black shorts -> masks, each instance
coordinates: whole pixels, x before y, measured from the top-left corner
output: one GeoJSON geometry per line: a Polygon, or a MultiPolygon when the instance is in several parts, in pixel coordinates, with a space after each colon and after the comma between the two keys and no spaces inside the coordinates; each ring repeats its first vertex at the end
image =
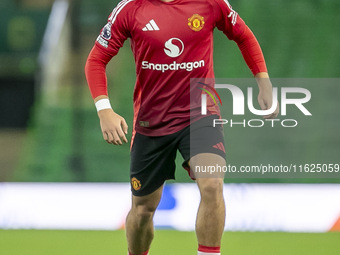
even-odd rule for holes
{"type": "MultiPolygon", "coordinates": [[[[146,136],[136,133],[131,149],[131,162],[130,171],[131,189],[134,196],[145,196],[157,190],[166,180],[175,179],[175,160],[178,149],[184,159],[183,166],[190,174],[188,163],[191,157],[201,153],[210,153],[217,154],[225,158],[224,136],[222,126],[213,127],[212,122],[219,117],[214,115],[200,119],[189,126],[173,134],[162,136],[146,136]]],[[[193,176],[189,176],[193,179],[193,176]]]]}

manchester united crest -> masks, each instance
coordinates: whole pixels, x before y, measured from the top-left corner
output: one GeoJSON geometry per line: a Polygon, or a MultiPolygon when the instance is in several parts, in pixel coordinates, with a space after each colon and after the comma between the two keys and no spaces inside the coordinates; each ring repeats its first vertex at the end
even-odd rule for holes
{"type": "Polygon", "coordinates": [[[204,17],[203,17],[198,14],[196,14],[192,15],[189,19],[188,17],[188,25],[192,30],[197,32],[201,30],[204,26],[205,22],[204,21],[204,17]]]}
{"type": "Polygon", "coordinates": [[[133,188],[133,189],[137,191],[137,190],[141,189],[141,185],[140,181],[136,178],[134,176],[131,180],[131,184],[133,188]]]}

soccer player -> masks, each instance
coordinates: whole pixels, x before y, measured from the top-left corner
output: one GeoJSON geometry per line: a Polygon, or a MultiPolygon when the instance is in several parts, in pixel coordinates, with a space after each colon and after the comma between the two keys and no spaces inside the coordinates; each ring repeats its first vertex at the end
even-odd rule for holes
{"type": "MultiPolygon", "coordinates": [[[[136,66],[136,82],[134,92],[134,119],[131,146],[131,166],[130,171],[132,198],[132,207],[126,219],[126,232],[128,244],[128,254],[133,255],[147,255],[153,238],[153,216],[160,200],[165,179],[174,179],[176,153],[178,149],[184,158],[184,165],[196,180],[201,195],[201,199],[196,219],[196,232],[198,243],[198,254],[219,255],[225,220],[225,206],[223,196],[223,176],[219,175],[208,178],[199,178],[193,171],[195,165],[204,166],[211,164],[226,166],[222,128],[212,128],[211,121],[219,112],[208,107],[207,116],[202,116],[200,112],[194,113],[190,103],[190,78],[213,78],[213,32],[215,28],[222,31],[230,40],[234,40],[239,47],[247,64],[257,80],[259,88],[259,103],[262,110],[269,109],[272,104],[272,86],[269,80],[264,58],[256,38],[227,0],[123,0],[118,4],[109,17],[88,57],[85,69],[88,84],[98,112],[103,137],[109,144],[120,145],[127,142],[128,126],[123,117],[113,111],[107,94],[106,66],[122,46],[125,40],[130,39],[136,66]],[[194,146],[189,143],[192,139],[197,141],[194,146]],[[203,136],[207,131],[209,136],[203,136]]],[[[278,115],[278,110],[264,118],[274,118],[278,115]]]]}

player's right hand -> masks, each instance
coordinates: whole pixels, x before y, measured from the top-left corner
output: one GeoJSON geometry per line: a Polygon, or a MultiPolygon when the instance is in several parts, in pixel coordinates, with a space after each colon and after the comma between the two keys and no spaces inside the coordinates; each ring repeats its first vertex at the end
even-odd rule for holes
{"type": "Polygon", "coordinates": [[[117,114],[111,109],[105,109],[99,111],[98,114],[100,121],[101,130],[103,135],[104,140],[106,140],[109,144],[120,145],[121,145],[128,142],[126,135],[128,130],[128,126],[124,118],[117,114]]]}

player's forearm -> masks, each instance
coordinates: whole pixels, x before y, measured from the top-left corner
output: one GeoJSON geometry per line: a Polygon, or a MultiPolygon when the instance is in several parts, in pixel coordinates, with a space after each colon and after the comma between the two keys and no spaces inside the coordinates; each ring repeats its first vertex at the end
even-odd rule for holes
{"type": "Polygon", "coordinates": [[[85,74],[90,91],[93,98],[94,99],[95,99],[101,96],[106,96],[108,95],[107,90],[107,85],[106,66],[108,62],[109,62],[111,58],[107,56],[98,49],[97,49],[95,45],[91,51],[86,62],[85,69],[85,74]]]}
{"type": "Polygon", "coordinates": [[[269,78],[269,76],[268,72],[260,72],[256,74],[255,77],[257,80],[263,78],[269,78]]]}
{"type": "Polygon", "coordinates": [[[106,95],[101,95],[94,98],[94,103],[95,103],[102,99],[108,99],[110,98],[106,95]]]}
{"type": "Polygon", "coordinates": [[[260,90],[265,89],[272,89],[272,85],[270,80],[269,78],[269,74],[266,72],[260,72],[255,75],[255,78],[257,82],[258,86],[260,90]]]}
{"type": "Polygon", "coordinates": [[[108,110],[106,109],[113,110],[111,104],[107,95],[101,95],[95,98],[94,97],[94,101],[99,117],[101,117],[102,110],[108,110]]]}
{"type": "Polygon", "coordinates": [[[271,83],[269,78],[269,74],[266,72],[260,72],[255,75],[255,78],[257,82],[258,86],[260,89],[264,87],[271,86],[271,83]]]}
{"type": "Polygon", "coordinates": [[[254,76],[255,76],[260,73],[267,73],[267,69],[264,57],[260,46],[255,36],[250,29],[246,26],[244,33],[240,37],[235,40],[249,68],[252,72],[254,76]]]}

